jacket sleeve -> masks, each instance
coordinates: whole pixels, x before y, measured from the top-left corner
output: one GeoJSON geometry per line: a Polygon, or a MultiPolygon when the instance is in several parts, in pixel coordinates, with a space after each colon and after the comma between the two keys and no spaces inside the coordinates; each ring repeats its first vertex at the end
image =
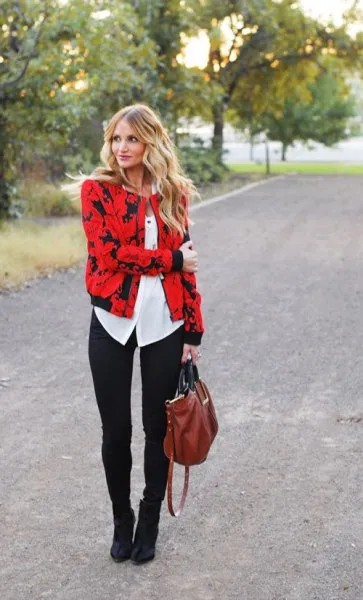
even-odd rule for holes
{"type": "Polygon", "coordinates": [[[174,270],[181,270],[183,265],[183,256],[180,250],[173,251],[166,249],[149,250],[137,246],[121,244],[114,227],[114,215],[108,214],[97,188],[97,183],[93,180],[86,180],[83,184],[81,189],[82,223],[89,245],[103,266],[112,271],[122,271],[128,274],[134,274],[154,276],[174,270]]]}
{"type": "MultiPolygon", "coordinates": [[[[196,278],[195,274],[182,271],[181,278],[183,289],[183,306],[184,328],[184,342],[193,345],[200,345],[204,329],[203,319],[201,309],[201,296],[197,289],[196,278]]],[[[187,229],[184,236],[183,243],[189,241],[190,237],[188,229],[187,229]]]]}
{"type": "Polygon", "coordinates": [[[201,310],[201,296],[196,287],[196,278],[194,273],[190,273],[182,272],[181,276],[183,288],[183,305],[184,327],[184,342],[193,345],[200,345],[204,329],[203,320],[201,310]]]}

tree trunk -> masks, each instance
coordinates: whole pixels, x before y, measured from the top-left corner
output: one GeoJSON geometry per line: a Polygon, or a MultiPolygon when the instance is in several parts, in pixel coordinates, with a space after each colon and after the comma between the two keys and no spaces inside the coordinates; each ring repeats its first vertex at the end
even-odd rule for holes
{"type": "Polygon", "coordinates": [[[252,134],[250,134],[250,153],[249,158],[252,163],[254,160],[254,156],[255,136],[252,134]]]}
{"type": "Polygon", "coordinates": [[[265,173],[269,175],[271,171],[270,166],[270,154],[268,140],[266,136],[265,141],[265,173]]]}
{"type": "Polygon", "coordinates": [[[212,142],[212,147],[216,153],[218,163],[222,164],[223,152],[223,139],[224,117],[224,108],[222,104],[221,104],[214,107],[213,112],[214,128],[212,142]]]}
{"type": "Polygon", "coordinates": [[[7,142],[6,121],[4,116],[0,114],[0,220],[9,216],[10,200],[9,186],[6,180],[6,167],[7,163],[6,150],[7,142]]]}
{"type": "Polygon", "coordinates": [[[283,143],[282,144],[282,150],[281,157],[281,161],[286,162],[286,155],[288,146],[283,143]]]}

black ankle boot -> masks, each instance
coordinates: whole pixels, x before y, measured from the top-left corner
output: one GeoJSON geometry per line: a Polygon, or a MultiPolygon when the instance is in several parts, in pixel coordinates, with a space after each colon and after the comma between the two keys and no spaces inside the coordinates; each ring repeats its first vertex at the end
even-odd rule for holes
{"type": "Polygon", "coordinates": [[[135,520],[134,510],[130,509],[131,510],[114,519],[114,535],[110,553],[114,561],[121,562],[130,558],[132,549],[133,532],[135,520]]]}
{"type": "Polygon", "coordinates": [[[160,515],[161,502],[150,503],[143,500],[140,500],[139,515],[131,556],[132,563],[139,564],[152,560],[155,555],[155,546],[158,534],[158,527],[160,515]]]}

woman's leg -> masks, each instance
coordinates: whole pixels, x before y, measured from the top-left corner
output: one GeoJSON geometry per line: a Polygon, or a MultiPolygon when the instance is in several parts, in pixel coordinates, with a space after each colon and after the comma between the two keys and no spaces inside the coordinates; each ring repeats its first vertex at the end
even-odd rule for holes
{"type": "Polygon", "coordinates": [[[158,342],[141,348],[140,353],[141,362],[142,390],[143,424],[145,435],[144,467],[145,483],[143,498],[140,502],[139,515],[131,556],[132,562],[139,564],[153,559],[155,554],[155,547],[157,538],[161,504],[165,495],[168,467],[168,462],[163,449],[163,442],[166,431],[166,416],[165,401],[174,397],[178,381],[183,345],[183,326],[171,335],[158,342]]]}
{"type": "Polygon", "coordinates": [[[168,465],[168,460],[164,454],[163,443],[166,431],[166,416],[165,401],[174,397],[176,390],[180,371],[183,346],[183,326],[170,335],[159,341],[141,348],[140,352],[142,383],[142,406],[143,426],[145,434],[144,468],[145,478],[144,500],[148,502],[160,502],[164,499],[167,479],[168,465]]]}
{"type": "Polygon", "coordinates": [[[118,517],[130,510],[130,476],[132,463],[131,450],[131,438],[132,430],[130,401],[134,351],[136,346],[136,337],[135,332],[124,346],[113,339],[105,330],[93,311],[91,322],[89,340],[89,357],[96,398],[101,418],[103,431],[102,446],[102,456],[109,493],[112,503],[114,516],[118,517]]]}

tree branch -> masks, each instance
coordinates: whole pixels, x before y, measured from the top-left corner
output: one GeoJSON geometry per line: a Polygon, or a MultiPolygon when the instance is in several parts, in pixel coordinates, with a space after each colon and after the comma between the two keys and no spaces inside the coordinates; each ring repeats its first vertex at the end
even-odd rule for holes
{"type": "Polygon", "coordinates": [[[14,78],[4,82],[0,83],[0,91],[4,90],[9,87],[17,84],[25,75],[31,61],[35,56],[35,51],[37,46],[39,42],[42,31],[42,29],[48,15],[45,13],[43,20],[40,25],[35,38],[32,49],[29,53],[25,58],[25,62],[22,69],[20,70],[19,74],[14,77],[14,78]]]}
{"type": "Polygon", "coordinates": [[[317,46],[312,52],[296,52],[289,54],[278,55],[274,56],[273,61],[270,61],[266,59],[258,63],[248,66],[240,66],[235,71],[235,75],[227,89],[226,96],[230,99],[238,83],[241,76],[246,75],[250,72],[267,68],[271,68],[271,64],[276,61],[283,63],[297,63],[302,60],[316,60],[321,54],[321,47],[317,46]]]}

